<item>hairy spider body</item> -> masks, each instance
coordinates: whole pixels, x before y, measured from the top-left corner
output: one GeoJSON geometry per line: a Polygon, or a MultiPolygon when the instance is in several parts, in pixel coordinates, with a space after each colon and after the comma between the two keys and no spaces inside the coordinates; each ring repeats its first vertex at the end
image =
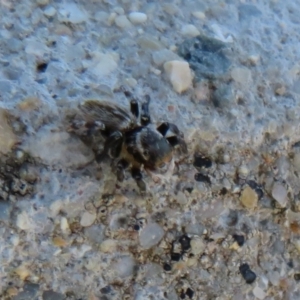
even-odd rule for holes
{"type": "Polygon", "coordinates": [[[178,145],[186,152],[186,145],[184,141],[184,137],[175,124],[165,122],[156,128],[151,122],[149,111],[150,96],[146,96],[146,100],[141,107],[141,115],[139,112],[139,106],[137,102],[128,91],[124,91],[126,97],[130,98],[130,111],[117,105],[107,101],[88,100],[79,106],[84,122],[73,122],[72,126],[75,130],[84,125],[85,129],[84,131],[87,135],[100,131],[105,138],[104,148],[96,157],[97,162],[101,162],[107,155],[114,159],[118,159],[115,168],[118,181],[123,181],[124,177],[124,170],[130,166],[132,175],[142,192],[146,191],[146,186],[142,178],[141,167],[152,170],[163,168],[167,164],[172,160],[174,147],[178,145]]]}

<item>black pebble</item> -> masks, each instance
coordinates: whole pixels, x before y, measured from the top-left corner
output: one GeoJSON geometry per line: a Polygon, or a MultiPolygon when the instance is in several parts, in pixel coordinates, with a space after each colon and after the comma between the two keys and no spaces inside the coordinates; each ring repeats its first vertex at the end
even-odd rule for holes
{"type": "Polygon", "coordinates": [[[191,299],[193,297],[194,293],[195,292],[191,289],[189,287],[186,291],[186,295],[191,299]]]}
{"type": "Polygon", "coordinates": [[[107,285],[109,286],[106,286],[100,289],[100,292],[103,294],[109,294],[112,290],[111,286],[107,285]]]}
{"type": "Polygon", "coordinates": [[[250,180],[247,182],[249,186],[253,189],[254,189],[257,194],[259,199],[261,199],[264,195],[263,191],[261,186],[257,184],[254,180],[250,180]]]}
{"type": "Polygon", "coordinates": [[[296,273],[298,274],[294,274],[294,278],[297,282],[298,281],[300,280],[300,273],[296,273]]]}
{"type": "Polygon", "coordinates": [[[179,253],[171,253],[171,260],[175,261],[179,261],[181,258],[181,254],[179,253]]]}
{"type": "Polygon", "coordinates": [[[246,283],[250,284],[254,282],[256,278],[256,274],[252,271],[250,269],[249,265],[245,263],[246,264],[242,264],[239,268],[240,272],[244,279],[245,279],[246,283]]]}
{"type": "Polygon", "coordinates": [[[139,229],[140,231],[140,226],[136,224],[133,226],[134,230],[138,231],[139,229]]]}
{"type": "Polygon", "coordinates": [[[204,175],[200,173],[196,173],[194,178],[195,178],[196,181],[202,182],[206,182],[210,184],[211,184],[210,178],[206,175],[204,175]]]}
{"type": "Polygon", "coordinates": [[[220,195],[223,195],[227,194],[227,189],[224,187],[223,187],[220,192],[220,195]]]}
{"type": "Polygon", "coordinates": [[[197,153],[194,157],[194,164],[193,162],[194,167],[199,168],[210,168],[212,166],[212,162],[210,158],[205,157],[198,154],[197,153]]]}
{"type": "Polygon", "coordinates": [[[191,245],[190,244],[191,238],[190,238],[186,235],[184,235],[180,237],[179,240],[180,245],[181,243],[182,250],[186,251],[190,249],[191,245]]]}
{"type": "Polygon", "coordinates": [[[243,235],[239,235],[235,234],[233,236],[234,239],[240,247],[243,246],[243,245],[245,241],[245,239],[243,235]]]}
{"type": "Polygon", "coordinates": [[[42,72],[41,73],[46,71],[46,70],[48,66],[48,64],[46,63],[41,63],[39,64],[38,64],[36,68],[38,72],[42,72]]]}
{"type": "Polygon", "coordinates": [[[163,268],[165,271],[171,271],[172,268],[170,264],[166,263],[164,263],[163,268]]]}

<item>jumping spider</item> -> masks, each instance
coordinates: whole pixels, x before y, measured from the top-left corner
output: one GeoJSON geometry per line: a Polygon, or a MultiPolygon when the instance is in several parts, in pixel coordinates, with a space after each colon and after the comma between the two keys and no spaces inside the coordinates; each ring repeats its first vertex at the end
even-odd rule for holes
{"type": "Polygon", "coordinates": [[[75,130],[80,130],[81,134],[90,135],[100,132],[105,139],[104,147],[102,151],[96,155],[96,160],[99,164],[108,154],[113,159],[118,159],[115,165],[115,170],[118,181],[123,181],[124,177],[124,170],[130,166],[132,175],[141,191],[146,192],[146,185],[142,178],[141,166],[149,170],[155,170],[164,168],[171,160],[173,156],[173,150],[175,146],[179,146],[183,152],[186,152],[186,146],[183,135],[175,124],[164,122],[156,128],[151,122],[149,111],[150,96],[146,95],[146,100],[141,106],[141,115],[138,102],[129,91],[121,88],[125,95],[130,101],[130,112],[127,110],[113,103],[106,101],[88,100],[78,106],[81,111],[84,121],[73,121],[71,127],[75,130]]]}

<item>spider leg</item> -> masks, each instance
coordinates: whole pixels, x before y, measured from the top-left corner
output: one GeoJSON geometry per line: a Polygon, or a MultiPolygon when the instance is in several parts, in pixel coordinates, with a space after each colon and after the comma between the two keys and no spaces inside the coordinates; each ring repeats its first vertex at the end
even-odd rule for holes
{"type": "Polygon", "coordinates": [[[117,157],[120,153],[123,139],[123,136],[121,132],[119,131],[115,131],[109,136],[105,142],[103,150],[98,154],[96,156],[96,160],[99,164],[108,154],[113,157],[117,157]]]}
{"type": "Polygon", "coordinates": [[[135,180],[141,192],[144,193],[146,192],[146,185],[142,178],[143,178],[141,171],[139,168],[135,168],[135,167],[131,169],[132,176],[135,180]]]}
{"type": "Polygon", "coordinates": [[[151,123],[150,113],[149,112],[150,97],[151,96],[147,95],[145,96],[146,100],[142,105],[142,112],[140,117],[140,121],[142,126],[146,126],[150,123],[151,123]]]}
{"type": "Polygon", "coordinates": [[[167,136],[166,135],[170,127],[168,122],[163,122],[162,124],[157,127],[157,129],[163,136],[167,136]]]}
{"type": "Polygon", "coordinates": [[[173,147],[174,147],[180,144],[180,142],[178,138],[176,137],[178,136],[171,136],[166,138],[171,145],[173,147]]]}
{"type": "Polygon", "coordinates": [[[137,100],[135,98],[131,98],[130,103],[130,109],[132,114],[137,118],[139,117],[139,106],[137,100]]]}
{"type": "Polygon", "coordinates": [[[132,114],[137,118],[139,117],[139,107],[138,102],[134,96],[133,96],[131,92],[126,89],[126,88],[122,86],[121,89],[121,90],[124,94],[126,97],[126,98],[130,99],[130,109],[132,114]]]}
{"type": "Polygon", "coordinates": [[[124,180],[124,173],[125,169],[127,169],[129,165],[128,161],[124,160],[126,159],[123,159],[119,160],[116,166],[116,172],[117,180],[121,182],[124,180]]]}

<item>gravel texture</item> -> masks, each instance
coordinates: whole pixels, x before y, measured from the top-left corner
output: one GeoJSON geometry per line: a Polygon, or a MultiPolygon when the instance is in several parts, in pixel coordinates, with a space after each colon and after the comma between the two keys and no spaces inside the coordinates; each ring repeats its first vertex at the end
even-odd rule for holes
{"type": "Polygon", "coordinates": [[[124,0],[80,1],[14,1],[2,0],[0,6],[0,298],[4,300],[71,300],[181,299],[222,300],[259,299],[272,300],[300,298],[300,149],[299,126],[300,104],[299,26],[300,4],[299,0],[221,1],[172,0],[168,1],[124,0]],[[143,172],[148,192],[143,196],[128,172],[123,183],[117,182],[109,161],[96,164],[93,145],[102,145],[94,135],[92,143],[69,132],[70,120],[78,110],[78,105],[87,99],[113,101],[128,108],[128,99],[118,90],[124,85],[141,101],[150,94],[150,112],[154,122],[168,121],[176,123],[185,136],[188,154],[176,153],[173,163],[165,174],[143,172]]]}

